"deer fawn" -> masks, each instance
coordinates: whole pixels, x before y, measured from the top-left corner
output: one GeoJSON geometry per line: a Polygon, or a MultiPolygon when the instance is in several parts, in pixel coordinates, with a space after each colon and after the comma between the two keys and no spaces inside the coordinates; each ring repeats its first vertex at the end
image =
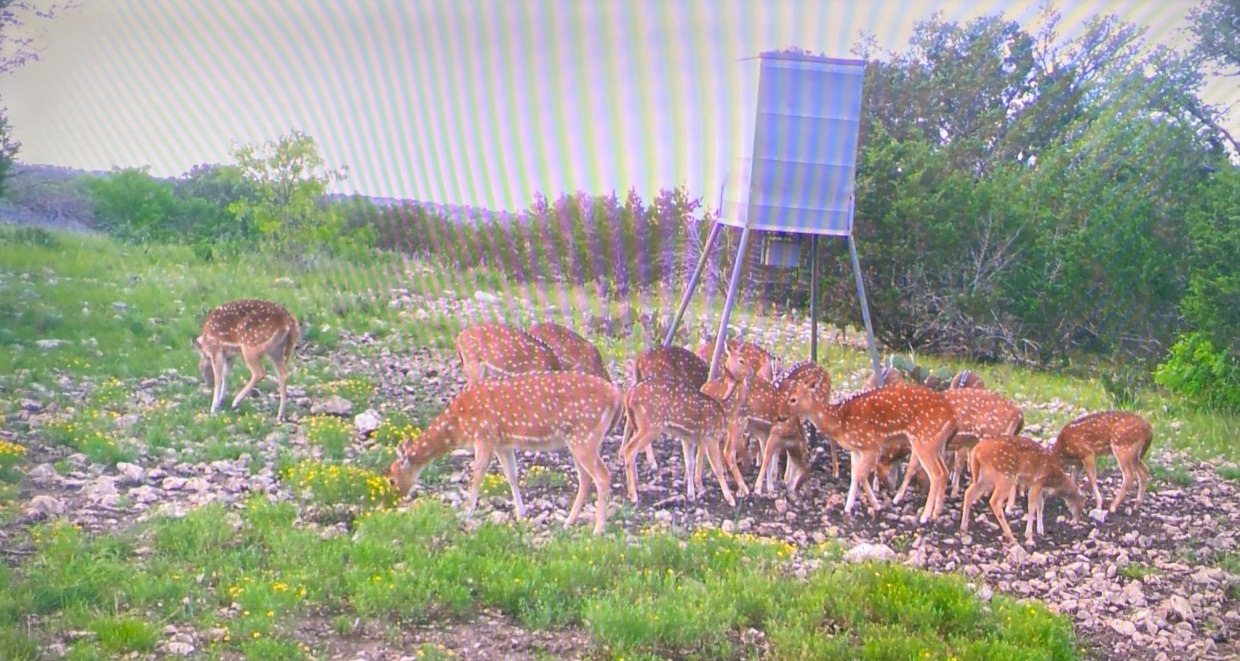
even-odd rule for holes
{"type": "Polygon", "coordinates": [[[818,399],[814,388],[798,382],[787,400],[791,414],[807,415],[820,432],[835,439],[851,456],[851,482],[844,513],[851,513],[859,489],[863,490],[877,513],[881,506],[868,481],[884,444],[905,440],[910,444],[914,456],[926,467],[931,486],[920,520],[923,524],[939,515],[946,497],[947,470],[942,454],[946,442],[956,431],[955,415],[942,395],[922,386],[898,384],[860,393],[834,404],[818,399]]]}
{"type": "Polygon", "coordinates": [[[1074,523],[1081,511],[1083,499],[1075,483],[1065,472],[1059,458],[1035,441],[1022,435],[987,436],[976,444],[969,454],[973,482],[964,494],[960,530],[962,534],[968,531],[971,507],[975,501],[991,489],[990,507],[1009,542],[1016,542],[1006,518],[1002,502],[1013,497],[1017,488],[1023,486],[1028,488],[1025,540],[1032,544],[1035,519],[1038,534],[1044,534],[1043,511],[1046,495],[1059,495],[1068,503],[1074,523]]]}
{"type": "MultiPolygon", "coordinates": [[[[773,384],[779,395],[781,403],[785,403],[794,383],[802,382],[817,388],[820,401],[829,401],[831,386],[831,381],[828,372],[816,363],[812,361],[803,361],[794,364],[779,376],[773,384]]],[[[840,474],[838,444],[832,439],[828,438],[827,442],[832,464],[832,477],[838,478],[840,474]]]]}
{"type": "Polygon", "coordinates": [[[1134,510],[1140,508],[1151,474],[1144,460],[1153,440],[1153,430],[1149,423],[1139,415],[1123,411],[1105,411],[1084,415],[1067,424],[1060,432],[1050,451],[1067,466],[1082,466],[1094,492],[1096,508],[1102,509],[1102,495],[1097,483],[1095,460],[1098,455],[1114,454],[1124,479],[1109,508],[1113,514],[1126,496],[1134,479],[1138,481],[1138,491],[1134,510]]]}
{"type": "Polygon", "coordinates": [[[467,383],[494,378],[539,371],[559,371],[560,365],[555,354],[546,344],[521,330],[501,323],[483,323],[466,328],[456,335],[455,345],[467,383]]]}
{"type": "MultiPolygon", "coordinates": [[[[631,378],[634,384],[649,380],[667,380],[683,382],[695,389],[700,389],[709,378],[709,365],[693,353],[682,347],[672,345],[656,347],[638,354],[632,364],[631,378]]],[[[645,452],[648,465],[654,470],[658,467],[653,445],[647,445],[645,452]]]]}
{"type": "Polygon", "coordinates": [[[590,374],[611,381],[611,377],[597,347],[585,338],[571,329],[553,322],[544,322],[532,325],[525,330],[528,334],[543,343],[553,352],[562,370],[590,374]]]}
{"type": "Polygon", "coordinates": [[[623,408],[623,397],[618,387],[595,376],[569,372],[541,372],[469,383],[417,438],[406,440],[398,447],[397,458],[388,466],[387,477],[400,493],[407,493],[424,467],[434,459],[460,447],[474,446],[474,462],[467,511],[471,515],[476,505],[482,481],[493,455],[498,455],[503,472],[510,486],[518,519],[526,515],[520,492],[515,450],[550,451],[567,448],[573,457],[579,480],[578,493],[564,526],[574,525],[592,483],[597,493],[594,533],[603,533],[610,493],[610,473],[599,453],[599,446],[623,408]]]}
{"type": "MultiPolygon", "coordinates": [[[[742,355],[754,370],[756,376],[769,382],[773,382],[780,370],[779,359],[764,348],[754,343],[735,339],[726,339],[725,344],[725,350],[734,354],[742,355]]],[[[716,341],[712,339],[702,343],[697,347],[695,354],[709,365],[712,358],[716,341]]]]}
{"type": "Polygon", "coordinates": [[[286,398],[288,362],[294,354],[296,344],[300,337],[300,328],[296,319],[283,306],[267,301],[246,299],[225,303],[211,310],[206,317],[201,334],[191,342],[200,355],[199,368],[204,380],[213,390],[210,411],[214,415],[225,396],[226,382],[233,357],[240,353],[252,376],[233,401],[231,408],[235,409],[265,375],[262,359],[264,355],[271,359],[276,369],[280,401],[277,416],[278,421],[283,422],[286,398]]]}

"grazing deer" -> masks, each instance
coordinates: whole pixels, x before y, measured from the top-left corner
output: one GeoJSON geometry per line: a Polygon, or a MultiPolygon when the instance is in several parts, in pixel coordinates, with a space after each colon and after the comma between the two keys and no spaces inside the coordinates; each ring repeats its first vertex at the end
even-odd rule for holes
{"type": "MultiPolygon", "coordinates": [[[[820,400],[829,402],[831,387],[831,381],[828,372],[815,362],[811,361],[803,361],[794,364],[779,376],[773,384],[779,395],[780,401],[785,403],[794,383],[801,382],[816,388],[820,400]]],[[[828,438],[827,442],[832,464],[832,477],[838,478],[840,474],[838,444],[832,439],[828,438]]]]}
{"type": "MultiPolygon", "coordinates": [[[[640,353],[632,363],[631,379],[634,384],[649,380],[667,380],[683,382],[695,389],[700,389],[709,378],[709,365],[692,352],[682,347],[672,345],[656,347],[640,353]]],[[[645,450],[647,463],[652,469],[657,469],[657,462],[653,445],[647,445],[645,450]]]]}
{"type": "Polygon", "coordinates": [[[235,397],[231,405],[234,410],[265,375],[262,358],[268,356],[275,365],[280,399],[277,416],[279,422],[283,422],[286,399],[288,361],[293,357],[296,344],[300,337],[300,328],[296,319],[283,307],[268,301],[247,299],[227,302],[211,310],[206,317],[201,334],[191,342],[200,356],[199,368],[204,380],[213,390],[210,411],[214,415],[225,396],[226,382],[233,358],[239,353],[251,373],[251,378],[235,397]]]}
{"type": "Polygon", "coordinates": [[[989,490],[993,490],[990,500],[990,507],[1009,542],[1017,543],[1006,519],[1003,502],[1013,497],[1017,488],[1023,486],[1028,488],[1025,540],[1032,544],[1035,519],[1038,534],[1044,534],[1043,509],[1047,495],[1060,495],[1068,504],[1075,523],[1083,505],[1083,498],[1075,483],[1065,472],[1059,458],[1034,440],[1024,436],[1004,435],[986,437],[976,444],[969,454],[969,459],[973,482],[964,494],[960,531],[967,534],[972,504],[989,490]]]}
{"type": "Polygon", "coordinates": [[[982,377],[975,372],[967,369],[961,371],[954,375],[948,385],[948,389],[971,388],[986,388],[985,383],[982,377]]]}
{"type": "MultiPolygon", "coordinates": [[[[738,490],[744,497],[750,493],[737,462],[736,449],[740,444],[749,425],[747,410],[751,388],[755,375],[743,356],[728,354],[724,375],[710,380],[700,388],[700,392],[718,401],[724,409],[727,429],[723,453],[724,461],[736,482],[738,490]]],[[[702,459],[701,454],[705,449],[705,445],[700,445],[694,478],[698,489],[702,489],[701,476],[702,459]]]]}
{"type": "MultiPolygon", "coordinates": [[[[1023,413],[1021,408],[994,391],[976,388],[958,388],[945,390],[942,394],[952,407],[957,423],[957,433],[949,440],[946,451],[954,455],[951,477],[951,496],[956,497],[959,493],[961,478],[967,467],[968,452],[982,437],[1016,435],[1023,427],[1023,413]]],[[[890,486],[894,461],[908,455],[908,447],[900,445],[887,448],[879,459],[878,473],[890,486]]],[[[915,473],[921,468],[915,458],[910,460],[903,483],[894,500],[897,504],[901,500],[915,473]]]]}
{"type": "Polygon", "coordinates": [[[944,446],[957,429],[952,409],[942,395],[922,386],[899,384],[860,393],[834,404],[819,399],[812,387],[797,382],[787,401],[791,413],[807,416],[820,432],[835,439],[851,456],[851,482],[844,513],[851,513],[859,489],[864,490],[876,513],[881,507],[868,481],[884,445],[904,441],[910,444],[914,456],[926,467],[931,486],[920,520],[923,524],[939,515],[946,497],[947,470],[942,454],[944,446]]]}
{"type": "Polygon", "coordinates": [[[560,365],[555,354],[546,344],[521,330],[502,323],[482,323],[463,329],[455,338],[456,349],[468,385],[483,380],[539,371],[559,371],[560,365]]]}
{"type": "Polygon", "coordinates": [[[520,492],[515,450],[552,451],[567,448],[572,455],[580,482],[577,494],[564,526],[574,525],[592,483],[597,493],[594,533],[603,533],[610,493],[610,473],[599,453],[599,445],[624,408],[620,388],[595,376],[569,372],[539,372],[469,383],[429,425],[420,436],[402,442],[386,474],[390,482],[402,494],[407,493],[424,467],[434,459],[456,449],[472,446],[474,450],[473,473],[466,513],[473,515],[483,478],[494,454],[498,456],[501,468],[510,486],[518,519],[526,515],[520,492]]]}
{"type": "Polygon", "coordinates": [[[1151,474],[1144,461],[1153,439],[1153,429],[1147,421],[1137,414],[1123,411],[1104,411],[1084,415],[1067,424],[1060,432],[1050,451],[1066,465],[1073,467],[1082,466],[1094,492],[1096,508],[1101,510],[1102,498],[1096,475],[1096,456],[1114,454],[1123,476],[1123,481],[1109,508],[1113,514],[1126,496],[1134,479],[1139,483],[1135,509],[1140,509],[1151,474]]]}
{"type": "Polygon", "coordinates": [[[619,452],[625,469],[628,494],[633,503],[637,501],[635,456],[663,433],[681,440],[685,469],[686,492],[690,501],[697,499],[697,456],[703,447],[727,503],[734,506],[736,502],[728,485],[721,445],[728,430],[727,411],[719,401],[682,381],[668,380],[646,380],[635,385],[626,393],[625,402],[626,420],[624,438],[619,452]],[[629,437],[630,423],[634,433],[629,437]]]}
{"type": "MultiPolygon", "coordinates": [[[[754,343],[737,339],[726,339],[725,344],[725,349],[734,354],[742,355],[753,368],[756,376],[769,382],[773,382],[780,370],[780,362],[778,358],[764,348],[754,343]]],[[[711,339],[701,344],[696,349],[695,354],[709,365],[715,348],[715,340],[711,339]]]]}
{"type": "Polygon", "coordinates": [[[561,370],[593,375],[611,381],[611,377],[597,347],[585,338],[571,329],[555,322],[544,322],[532,325],[525,330],[528,334],[545,344],[555,355],[561,370]]]}

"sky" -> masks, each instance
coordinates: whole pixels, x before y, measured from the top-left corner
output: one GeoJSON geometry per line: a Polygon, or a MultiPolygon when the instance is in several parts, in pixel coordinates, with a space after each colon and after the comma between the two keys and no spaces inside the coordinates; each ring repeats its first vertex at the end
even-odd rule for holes
{"type": "MultiPolygon", "coordinates": [[[[793,45],[845,58],[863,30],[874,34],[882,50],[904,51],[915,24],[940,10],[949,22],[998,13],[1033,30],[1040,0],[699,0],[531,0],[378,2],[214,0],[83,0],[80,6],[39,27],[42,58],[0,79],[0,91],[24,162],[94,169],[147,166],[156,176],[176,176],[201,163],[228,163],[236,145],[261,143],[299,129],[316,139],[330,168],[348,167],[348,179],[335,191],[516,210],[528,207],[537,191],[553,198],[564,191],[622,195],[633,187],[648,201],[660,189],[684,185],[691,195],[713,199],[737,135],[743,99],[736,84],[744,59],[765,50],[793,45]]],[[[1194,3],[1182,0],[1060,1],[1062,36],[1071,36],[1092,14],[1109,13],[1148,29],[1147,40],[1185,46],[1184,15],[1194,3]]],[[[1209,102],[1235,107],[1240,99],[1235,81],[1217,80],[1204,95],[1209,102]]],[[[1240,129],[1240,108],[1233,108],[1228,127],[1240,129]]]]}

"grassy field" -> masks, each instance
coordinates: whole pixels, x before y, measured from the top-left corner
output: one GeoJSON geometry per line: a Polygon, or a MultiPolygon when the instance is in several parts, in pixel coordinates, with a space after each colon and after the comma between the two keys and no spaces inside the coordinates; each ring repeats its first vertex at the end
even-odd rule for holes
{"type": "MultiPolygon", "coordinates": [[[[326,260],[289,263],[258,257],[241,262],[201,263],[186,248],[119,245],[103,237],[0,227],[0,385],[7,443],[0,441],[0,522],[17,521],[26,504],[21,482],[29,446],[68,447],[107,467],[125,460],[147,465],[172,452],[184,461],[207,462],[250,457],[251,471],[270,470],[299,497],[285,502],[250,499],[233,508],[210,504],[179,517],[161,516],[106,533],[91,533],[59,521],[23,530],[31,552],[0,567],[0,649],[14,659],[41,659],[53,640],[65,645],[70,659],[154,654],[165,626],[193,628],[208,643],[196,658],[324,658],[331,650],[306,622],[318,622],[341,638],[361,630],[398,641],[408,623],[467,621],[494,610],[527,629],[583,632],[597,658],[747,658],[755,652],[742,638],[751,628],[762,632],[772,658],[963,659],[1069,659],[1080,654],[1069,622],[1035,603],[977,599],[962,577],[934,575],[898,566],[842,563],[835,544],[796,548],[777,541],[711,530],[685,535],[663,530],[617,531],[597,539],[577,530],[539,539],[525,525],[464,525],[454,509],[430,497],[393,509],[393,495],[376,473],[401,438],[415,432],[433,410],[389,415],[366,451],[351,446],[348,422],[318,415],[299,419],[309,451],[267,448],[264,440],[287,438],[288,428],[255,413],[208,416],[190,344],[208,308],[235,297],[281,300],[301,321],[308,348],[298,358],[292,386],[314,397],[341,393],[360,405],[380,403],[376,387],[332,358],[349,334],[371,333],[385,348],[447,347],[462,319],[432,315],[423,319],[389,307],[393,287],[437,298],[448,288],[467,299],[478,289],[570,307],[587,298],[577,291],[511,290],[492,272],[473,272],[440,278],[435,267],[381,254],[365,266],[326,260]],[[15,423],[28,398],[59,410],[54,419],[34,430],[15,423]],[[337,519],[348,523],[348,534],[324,534],[337,519]]],[[[1220,475],[1237,479],[1236,419],[1191,411],[1184,403],[1147,390],[1135,403],[1156,424],[1159,442],[1195,457],[1220,459],[1220,475]]],[[[1006,366],[975,366],[993,387],[1022,399],[1100,409],[1113,405],[1101,383],[1006,366]]],[[[824,344],[820,359],[838,380],[863,374],[868,358],[856,349],[824,344]]],[[[1029,410],[1027,422],[1056,428],[1072,416],[1071,406],[1029,410]]],[[[640,336],[602,343],[608,357],[622,361],[649,339],[640,336]]],[[[633,302],[634,307],[671,310],[678,291],[633,302]]],[[[697,301],[691,318],[716,319],[718,301],[697,301]]],[[[773,348],[787,355],[805,355],[808,347],[794,343],[773,348]]],[[[423,658],[447,658],[447,652],[429,645],[417,651],[423,658]]],[[[526,480],[564,480],[530,471],[526,480]]],[[[423,479],[435,483],[434,466],[423,479]]]]}

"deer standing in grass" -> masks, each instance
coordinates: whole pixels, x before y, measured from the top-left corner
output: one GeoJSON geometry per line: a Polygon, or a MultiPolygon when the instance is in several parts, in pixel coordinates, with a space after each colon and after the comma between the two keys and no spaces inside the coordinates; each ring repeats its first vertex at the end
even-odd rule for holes
{"type": "Polygon", "coordinates": [[[545,344],[552,352],[558,361],[561,370],[594,375],[611,382],[611,378],[600,352],[596,346],[578,333],[567,327],[553,322],[543,322],[527,327],[526,333],[545,344]]]}
{"type": "Polygon", "coordinates": [[[913,454],[926,467],[930,482],[930,490],[919,521],[925,523],[938,516],[946,498],[947,470],[942,454],[947,441],[957,431],[954,412],[942,395],[922,386],[899,384],[860,393],[835,404],[817,398],[815,388],[797,382],[788,399],[789,410],[794,414],[806,415],[820,432],[832,438],[851,454],[851,481],[844,512],[851,513],[859,489],[864,491],[876,513],[881,506],[868,481],[883,448],[887,443],[908,442],[913,454]]]}
{"type": "Polygon", "coordinates": [[[1113,454],[1124,478],[1108,509],[1114,514],[1127,495],[1135,478],[1139,486],[1134,509],[1140,509],[1151,474],[1144,460],[1152,443],[1153,429],[1147,421],[1137,414],[1123,411],[1104,411],[1084,415],[1070,422],[1061,430],[1051,448],[1051,452],[1066,465],[1073,467],[1082,466],[1094,493],[1096,508],[1102,509],[1102,495],[1097,483],[1096,456],[1113,454]]]}
{"type": "MultiPolygon", "coordinates": [[[[745,392],[737,392],[737,388],[747,388],[750,377],[746,376],[739,383],[734,379],[729,380],[722,397],[718,399],[701,391],[710,384],[695,389],[688,381],[671,379],[647,379],[636,384],[627,393],[625,399],[626,425],[620,455],[625,469],[628,494],[632,501],[637,501],[635,456],[663,433],[681,440],[685,468],[686,493],[689,500],[696,500],[701,481],[698,457],[704,452],[719,483],[725,499],[731,506],[736,504],[723,469],[732,467],[724,460],[723,450],[727,437],[738,431],[734,422],[742,403],[745,392]]],[[[729,358],[733,364],[743,363],[743,359],[729,358]]],[[[743,481],[738,479],[743,494],[747,494],[743,481]]]]}
{"type": "Polygon", "coordinates": [[[544,371],[559,371],[561,367],[556,355],[547,345],[520,329],[502,323],[483,323],[466,328],[456,335],[455,345],[467,383],[525,373],[544,371]]]}
{"type": "Polygon", "coordinates": [[[970,466],[974,481],[964,494],[960,530],[963,535],[969,528],[971,506],[988,491],[991,491],[990,506],[1008,542],[1017,543],[1007,520],[1003,505],[1004,501],[1014,498],[1017,488],[1023,486],[1028,488],[1025,540],[1032,544],[1035,520],[1038,534],[1044,535],[1043,512],[1046,496],[1059,495],[1069,504],[1073,522],[1077,521],[1084,500],[1074,481],[1067,475],[1059,458],[1032,439],[1023,436],[1005,435],[984,438],[974,446],[969,455],[970,466]]]}
{"type": "Polygon", "coordinates": [[[216,412],[224,397],[232,359],[239,353],[251,373],[250,379],[234,398],[231,408],[236,409],[240,403],[264,377],[263,356],[269,357],[275,366],[280,400],[277,415],[279,423],[284,420],[289,360],[294,356],[295,346],[300,337],[300,328],[296,319],[282,306],[269,301],[246,299],[225,303],[211,310],[206,317],[201,334],[193,340],[192,344],[200,356],[199,369],[205,381],[212,389],[211,414],[216,412]]]}
{"type": "Polygon", "coordinates": [[[525,509],[520,492],[515,450],[552,451],[567,448],[572,455],[579,480],[579,490],[564,525],[572,527],[580,513],[591,484],[597,493],[594,533],[599,534],[604,530],[610,493],[610,473],[598,451],[604,437],[624,408],[620,388],[598,377],[571,372],[540,372],[469,383],[431,423],[420,436],[402,442],[387,472],[388,479],[399,492],[406,495],[424,467],[434,459],[459,448],[474,447],[473,473],[466,513],[473,515],[484,476],[494,455],[498,455],[500,466],[511,488],[516,516],[524,519],[525,509]]]}

